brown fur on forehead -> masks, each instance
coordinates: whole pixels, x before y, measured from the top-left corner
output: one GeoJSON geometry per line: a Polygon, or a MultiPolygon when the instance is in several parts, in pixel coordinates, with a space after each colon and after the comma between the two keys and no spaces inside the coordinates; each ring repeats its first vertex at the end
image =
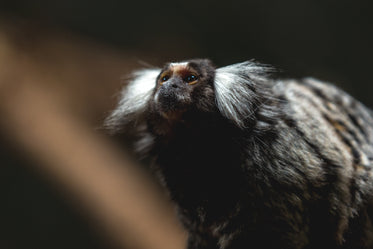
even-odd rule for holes
{"type": "Polygon", "coordinates": [[[215,70],[215,67],[211,61],[207,59],[193,59],[183,62],[170,63],[166,64],[162,71],[161,75],[167,75],[171,76],[175,74],[182,76],[186,76],[186,74],[192,74],[190,73],[196,74],[200,76],[204,76],[208,74],[212,74],[211,70],[215,70]]]}
{"type": "Polygon", "coordinates": [[[201,74],[198,71],[188,65],[188,63],[170,63],[166,68],[162,74],[163,75],[168,74],[171,76],[177,75],[183,78],[189,75],[190,74],[194,74],[196,75],[201,74]]]}

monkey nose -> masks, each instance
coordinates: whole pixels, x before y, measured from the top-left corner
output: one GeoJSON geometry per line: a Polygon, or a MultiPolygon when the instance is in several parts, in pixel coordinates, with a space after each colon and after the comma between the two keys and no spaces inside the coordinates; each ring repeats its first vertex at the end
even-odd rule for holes
{"type": "Polygon", "coordinates": [[[165,84],[167,88],[175,89],[180,88],[183,83],[183,81],[177,78],[173,79],[168,80],[170,81],[165,82],[164,86],[165,84]]]}

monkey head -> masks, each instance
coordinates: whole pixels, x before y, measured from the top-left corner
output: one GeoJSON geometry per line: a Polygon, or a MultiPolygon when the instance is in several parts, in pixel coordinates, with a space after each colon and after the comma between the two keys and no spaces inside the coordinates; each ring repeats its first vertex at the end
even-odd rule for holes
{"type": "Polygon", "coordinates": [[[213,107],[214,91],[213,89],[215,73],[215,68],[209,60],[205,59],[195,59],[187,62],[175,63],[168,63],[161,71],[156,79],[156,87],[154,88],[153,103],[153,109],[157,112],[164,118],[168,120],[172,120],[179,119],[182,114],[191,110],[208,111],[213,107]]]}
{"type": "MultiPolygon", "coordinates": [[[[257,118],[255,113],[259,105],[265,106],[269,101],[262,98],[268,95],[264,86],[271,83],[266,76],[272,68],[250,61],[217,68],[207,59],[195,59],[187,61],[167,64],[162,68],[154,68],[135,71],[132,78],[123,90],[118,106],[105,121],[105,125],[111,133],[118,133],[122,132],[135,133],[130,131],[134,128],[138,130],[149,128],[148,124],[152,123],[156,127],[167,127],[158,130],[165,132],[171,131],[168,126],[185,121],[209,123],[206,117],[217,115],[226,119],[231,123],[241,129],[247,128],[257,118]]],[[[270,109],[266,112],[270,113],[270,109]]]]}

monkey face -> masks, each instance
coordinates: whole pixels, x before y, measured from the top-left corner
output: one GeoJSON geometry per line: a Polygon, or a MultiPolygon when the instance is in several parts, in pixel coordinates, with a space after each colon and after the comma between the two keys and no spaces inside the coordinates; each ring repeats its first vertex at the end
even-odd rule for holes
{"type": "Polygon", "coordinates": [[[162,116],[168,119],[177,118],[186,111],[195,107],[198,109],[205,108],[213,97],[213,90],[214,68],[208,60],[193,60],[188,62],[176,63],[171,63],[166,65],[157,78],[157,85],[154,96],[154,101],[156,109],[162,116]]]}

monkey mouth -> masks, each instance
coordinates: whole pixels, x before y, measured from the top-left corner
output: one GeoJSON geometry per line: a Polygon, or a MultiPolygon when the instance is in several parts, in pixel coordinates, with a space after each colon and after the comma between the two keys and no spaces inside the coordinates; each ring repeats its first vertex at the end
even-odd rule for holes
{"type": "Polygon", "coordinates": [[[175,120],[180,119],[183,114],[186,110],[187,109],[185,105],[179,102],[160,102],[159,105],[158,109],[161,116],[167,119],[171,120],[175,120]]]}
{"type": "Polygon", "coordinates": [[[157,108],[162,117],[163,117],[169,120],[175,120],[180,119],[183,114],[187,109],[187,104],[183,99],[179,97],[174,94],[160,94],[157,99],[157,108]]]}

